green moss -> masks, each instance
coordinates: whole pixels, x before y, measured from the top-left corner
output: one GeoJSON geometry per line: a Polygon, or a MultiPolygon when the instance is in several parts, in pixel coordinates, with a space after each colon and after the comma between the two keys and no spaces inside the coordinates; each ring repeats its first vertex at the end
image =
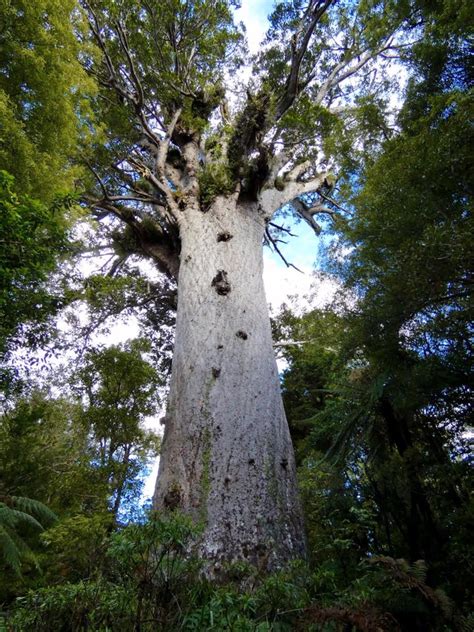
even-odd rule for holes
{"type": "Polygon", "coordinates": [[[225,91],[222,85],[218,84],[214,85],[208,85],[197,93],[193,98],[185,98],[183,102],[183,107],[180,119],[180,125],[187,133],[192,135],[196,133],[202,134],[208,126],[210,117],[212,113],[219,105],[225,95],[225,91]]]}
{"type": "Polygon", "coordinates": [[[264,462],[264,471],[265,477],[268,482],[268,492],[275,505],[280,505],[281,501],[279,493],[278,482],[276,477],[275,468],[275,460],[271,457],[267,457],[264,462]]]}
{"type": "Polygon", "coordinates": [[[202,438],[203,447],[202,456],[202,467],[200,485],[201,489],[200,490],[201,499],[200,506],[200,520],[205,523],[207,520],[207,508],[208,498],[210,491],[211,483],[210,476],[211,454],[212,437],[211,432],[208,428],[205,427],[202,438]]]}
{"type": "Polygon", "coordinates": [[[284,179],[280,176],[277,176],[274,181],[274,187],[279,191],[283,191],[285,187],[285,183],[284,179]]]}
{"type": "Polygon", "coordinates": [[[245,108],[237,118],[229,144],[228,152],[230,169],[234,175],[244,176],[247,165],[247,156],[258,144],[267,128],[269,123],[272,119],[274,110],[274,101],[272,93],[265,88],[255,95],[249,95],[247,103],[245,108]]]}
{"type": "Polygon", "coordinates": [[[221,162],[213,163],[211,162],[203,167],[199,175],[200,197],[201,204],[208,207],[218,195],[230,194],[233,191],[234,183],[231,172],[226,163],[221,162]]]}

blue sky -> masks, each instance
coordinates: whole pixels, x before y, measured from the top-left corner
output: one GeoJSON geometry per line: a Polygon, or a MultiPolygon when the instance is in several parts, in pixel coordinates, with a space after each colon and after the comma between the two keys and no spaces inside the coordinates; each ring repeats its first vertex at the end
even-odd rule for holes
{"type": "Polygon", "coordinates": [[[267,15],[271,12],[273,5],[273,0],[242,0],[240,9],[235,12],[237,20],[243,22],[246,27],[250,50],[254,52],[258,49],[258,45],[265,34],[268,26],[267,15]]]}

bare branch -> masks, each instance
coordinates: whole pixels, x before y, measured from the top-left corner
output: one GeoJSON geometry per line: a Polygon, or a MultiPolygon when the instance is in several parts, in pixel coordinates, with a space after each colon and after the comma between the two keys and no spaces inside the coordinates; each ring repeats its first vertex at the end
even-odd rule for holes
{"type": "Polygon", "coordinates": [[[291,267],[298,271],[298,272],[303,273],[303,271],[298,268],[293,264],[287,260],[279,248],[277,244],[278,240],[272,237],[267,227],[265,231],[265,237],[267,242],[275,251],[280,257],[283,261],[287,267],[291,267]]]}
{"type": "Polygon", "coordinates": [[[342,212],[352,217],[352,213],[340,205],[333,199],[325,194],[324,192],[320,191],[319,190],[319,195],[325,200],[334,206],[342,212]]]}
{"type": "Polygon", "coordinates": [[[273,347],[276,348],[294,346],[301,346],[309,343],[315,340],[316,339],[310,339],[308,340],[292,340],[276,342],[273,343],[273,347]]]}
{"type": "Polygon", "coordinates": [[[104,198],[108,198],[108,194],[105,185],[95,169],[85,157],[83,157],[83,159],[87,167],[91,172],[98,183],[102,191],[104,198]]]}
{"type": "Polygon", "coordinates": [[[384,51],[391,48],[392,40],[392,36],[384,41],[382,45],[375,50],[369,49],[362,52],[358,51],[354,51],[335,66],[327,78],[322,84],[317,93],[314,100],[316,104],[321,104],[324,99],[333,88],[358,72],[365,65],[384,51]]]}
{"type": "Polygon", "coordinates": [[[147,204],[151,204],[162,207],[166,207],[162,199],[154,197],[150,195],[144,194],[143,196],[135,195],[137,196],[131,195],[112,195],[107,196],[107,199],[112,202],[133,201],[142,203],[147,204]]]}
{"type": "Polygon", "coordinates": [[[92,19],[89,22],[94,37],[103,55],[106,68],[108,72],[108,77],[106,78],[98,74],[98,81],[105,87],[113,88],[121,98],[133,102],[133,96],[128,89],[124,88],[122,84],[122,79],[120,74],[116,69],[109,53],[104,39],[101,33],[101,27],[96,14],[87,0],[84,0],[84,4],[92,19]]]}
{"type": "Polygon", "coordinates": [[[127,162],[147,181],[162,193],[167,203],[166,209],[163,205],[162,215],[171,223],[177,221],[178,214],[177,213],[176,204],[174,200],[168,183],[165,177],[158,179],[148,166],[143,163],[139,156],[135,155],[127,157],[127,162]]]}
{"type": "Polygon", "coordinates": [[[292,237],[296,237],[296,235],[295,234],[291,232],[292,231],[284,226],[282,226],[278,225],[272,222],[268,222],[268,226],[271,226],[275,228],[280,231],[284,232],[287,234],[292,237]]]}
{"type": "Polygon", "coordinates": [[[164,138],[160,142],[157,161],[156,169],[159,176],[162,181],[165,180],[165,167],[166,159],[169,148],[170,142],[177,123],[182,112],[182,108],[177,108],[174,113],[168,126],[164,138]]]}
{"type": "Polygon", "coordinates": [[[322,227],[315,221],[314,216],[318,211],[313,207],[309,207],[301,198],[296,198],[290,203],[295,210],[310,226],[314,230],[315,234],[319,236],[322,231],[322,227]]]}
{"type": "Polygon", "coordinates": [[[142,106],[144,102],[144,94],[141,82],[138,75],[130,50],[126,33],[120,21],[116,21],[116,25],[121,47],[126,57],[132,79],[137,92],[136,93],[137,104],[142,106]]]}

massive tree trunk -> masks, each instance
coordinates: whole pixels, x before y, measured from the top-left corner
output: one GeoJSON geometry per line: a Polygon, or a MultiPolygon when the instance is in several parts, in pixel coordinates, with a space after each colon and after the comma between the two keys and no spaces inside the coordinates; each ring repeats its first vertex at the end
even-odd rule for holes
{"type": "Polygon", "coordinates": [[[170,393],[154,504],[156,508],[179,508],[205,524],[204,533],[198,545],[201,556],[212,561],[211,570],[218,572],[223,562],[243,560],[271,569],[305,554],[304,532],[297,491],[293,450],[281,398],[279,380],[273,351],[269,319],[262,278],[262,241],[266,221],[255,204],[237,203],[236,197],[218,197],[207,213],[188,207],[180,224],[181,248],[176,336],[170,393]]]}

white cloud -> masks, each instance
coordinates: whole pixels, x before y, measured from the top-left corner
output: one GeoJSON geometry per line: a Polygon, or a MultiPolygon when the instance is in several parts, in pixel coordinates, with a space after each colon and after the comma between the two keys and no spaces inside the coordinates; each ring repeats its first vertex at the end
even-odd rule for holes
{"type": "Polygon", "coordinates": [[[313,268],[301,267],[302,273],[292,268],[285,267],[267,255],[264,259],[264,271],[263,275],[266,294],[272,313],[278,312],[283,303],[289,304],[296,313],[300,314],[313,308],[322,307],[331,302],[338,287],[337,282],[327,275],[316,274],[313,268]]]}
{"type": "Polygon", "coordinates": [[[267,16],[272,7],[272,2],[268,0],[242,0],[240,8],[235,11],[236,22],[242,21],[246,26],[249,49],[251,53],[256,53],[258,50],[268,28],[267,16]]]}

